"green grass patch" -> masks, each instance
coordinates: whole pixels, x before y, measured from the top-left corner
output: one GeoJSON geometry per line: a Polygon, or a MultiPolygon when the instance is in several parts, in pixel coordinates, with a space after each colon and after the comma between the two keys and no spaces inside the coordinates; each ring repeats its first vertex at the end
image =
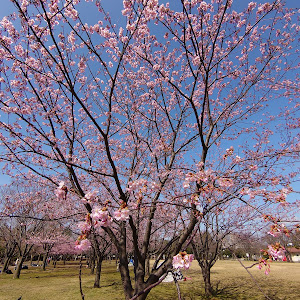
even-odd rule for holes
{"type": "MultiPolygon", "coordinates": [[[[69,262],[65,265],[59,263],[55,269],[51,264],[46,271],[41,271],[39,267],[31,267],[27,270],[22,270],[20,279],[13,279],[13,275],[3,274],[0,275],[0,300],[17,300],[21,295],[23,300],[81,300],[79,289],[79,280],[78,276],[79,268],[78,262],[69,262]]],[[[218,261],[212,270],[212,283],[217,292],[211,299],[265,299],[263,295],[250,277],[237,261],[218,261]]],[[[265,294],[274,300],[300,299],[300,264],[292,263],[275,262],[271,264],[271,273],[267,276],[255,266],[249,270],[263,290],[265,294]]],[[[97,289],[93,288],[94,276],[90,274],[90,270],[86,268],[84,263],[82,270],[82,287],[86,300],[116,300],[123,299],[123,291],[119,272],[117,272],[115,263],[104,261],[101,279],[101,288],[97,289]]],[[[184,276],[190,277],[190,280],[179,282],[182,294],[185,300],[204,299],[204,287],[201,275],[201,271],[196,262],[193,262],[192,267],[188,270],[184,271],[184,276]]],[[[174,283],[162,283],[152,290],[147,298],[150,300],[172,300],[177,299],[176,289],[174,283]]],[[[243,262],[248,266],[252,262],[243,262]]]]}

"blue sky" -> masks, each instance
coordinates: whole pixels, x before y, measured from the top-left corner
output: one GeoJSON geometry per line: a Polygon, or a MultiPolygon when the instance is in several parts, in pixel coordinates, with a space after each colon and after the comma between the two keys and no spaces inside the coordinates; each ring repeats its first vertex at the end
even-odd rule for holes
{"type": "MultiPolygon", "coordinates": [[[[117,17],[120,11],[123,7],[123,1],[121,0],[112,0],[114,1],[108,0],[101,0],[102,4],[105,9],[109,10],[111,15],[115,18],[116,17],[115,21],[118,21],[118,17],[117,17]]],[[[14,11],[14,7],[10,0],[1,0],[0,18],[1,18],[9,14],[14,11]]],[[[286,3],[288,7],[295,7],[300,8],[300,1],[298,0],[286,0],[286,3]]],[[[247,3],[252,2],[249,0],[236,0],[234,1],[235,5],[239,5],[241,2],[243,6],[247,3]]],[[[172,1],[167,1],[163,0],[165,1],[158,1],[161,2],[170,2],[172,1]]],[[[266,1],[256,1],[259,2],[268,2],[266,1]]],[[[210,0],[206,0],[207,3],[210,0]]],[[[269,0],[269,3],[273,1],[269,0]]]]}

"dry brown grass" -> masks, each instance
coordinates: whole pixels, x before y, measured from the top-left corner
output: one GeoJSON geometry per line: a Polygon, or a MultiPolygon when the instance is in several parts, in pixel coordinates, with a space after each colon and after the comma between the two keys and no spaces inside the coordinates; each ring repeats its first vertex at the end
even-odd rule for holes
{"type": "MultiPolygon", "coordinates": [[[[17,280],[12,279],[12,275],[4,274],[0,275],[0,300],[17,300],[21,295],[23,300],[72,300],[81,299],[79,291],[78,276],[78,263],[68,263],[66,266],[60,265],[55,269],[51,266],[44,272],[37,268],[32,267],[27,270],[22,270],[21,278],[17,280]]],[[[212,270],[212,282],[216,290],[216,295],[211,299],[265,299],[263,295],[250,277],[237,261],[218,261],[212,270]]],[[[300,299],[300,264],[282,263],[272,263],[271,269],[271,273],[267,276],[255,266],[250,271],[263,290],[265,294],[274,300],[285,299],[300,299]]],[[[123,299],[122,286],[120,280],[120,276],[116,269],[115,263],[104,262],[103,271],[101,282],[102,287],[99,289],[92,288],[94,277],[89,274],[89,270],[83,267],[83,279],[82,277],[83,289],[86,300],[116,300],[123,299]]],[[[192,279],[180,282],[180,287],[185,300],[189,300],[204,299],[204,292],[200,269],[195,261],[189,270],[184,271],[184,275],[192,279]]],[[[176,289],[174,283],[163,283],[152,290],[148,297],[149,300],[172,300],[177,299],[176,289]]],[[[247,266],[252,262],[244,262],[247,266]]]]}

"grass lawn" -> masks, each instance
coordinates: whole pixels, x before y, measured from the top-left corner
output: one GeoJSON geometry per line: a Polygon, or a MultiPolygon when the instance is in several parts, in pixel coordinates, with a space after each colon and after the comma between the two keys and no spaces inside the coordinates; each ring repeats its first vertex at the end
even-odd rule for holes
{"type": "MultiPolygon", "coordinates": [[[[21,295],[23,300],[82,300],[79,291],[78,266],[78,262],[67,262],[67,265],[58,264],[55,270],[51,264],[47,270],[43,272],[37,267],[31,267],[27,270],[22,270],[20,279],[12,279],[13,275],[3,274],[0,275],[0,300],[17,300],[21,295]]],[[[217,291],[215,296],[211,299],[265,299],[247,272],[241,266],[238,261],[218,261],[212,270],[212,282],[217,291]]],[[[300,264],[294,263],[275,262],[271,264],[271,273],[267,276],[255,266],[249,270],[261,287],[266,295],[274,300],[281,299],[300,299],[300,264]]],[[[85,300],[116,300],[123,299],[122,287],[119,274],[116,270],[116,266],[114,262],[104,262],[101,280],[101,289],[96,289],[92,288],[94,279],[94,275],[90,275],[90,270],[83,267],[82,273],[82,283],[85,300]]],[[[180,282],[180,286],[182,294],[185,300],[204,299],[204,292],[200,269],[195,261],[190,269],[183,272],[184,275],[192,279],[180,282]]],[[[147,299],[152,300],[177,300],[176,289],[174,283],[162,283],[152,290],[147,299]]],[[[243,262],[248,266],[252,262],[243,262]]]]}

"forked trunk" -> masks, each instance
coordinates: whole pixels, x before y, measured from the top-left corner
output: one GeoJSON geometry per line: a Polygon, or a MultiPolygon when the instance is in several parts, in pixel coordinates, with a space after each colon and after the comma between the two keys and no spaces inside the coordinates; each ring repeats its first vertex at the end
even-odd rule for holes
{"type": "Polygon", "coordinates": [[[144,278],[141,271],[140,278],[141,279],[135,278],[137,279],[135,283],[135,295],[141,294],[135,299],[140,300],[145,300],[150,292],[152,288],[151,288],[147,290],[146,289],[154,285],[159,281],[159,277],[155,276],[157,275],[151,274],[150,276],[146,282],[145,284],[143,280],[144,278]],[[143,292],[144,291],[146,292],[143,292]]]}
{"type": "Polygon", "coordinates": [[[20,277],[20,274],[22,269],[23,263],[25,259],[25,257],[24,256],[20,256],[18,263],[16,267],[15,274],[14,272],[14,277],[12,278],[17,279],[21,278],[20,277]]]}
{"type": "Polygon", "coordinates": [[[15,252],[15,251],[17,244],[15,243],[10,247],[8,246],[7,248],[5,262],[4,260],[3,271],[1,272],[6,272],[4,271],[8,270],[11,260],[15,252]]]}

